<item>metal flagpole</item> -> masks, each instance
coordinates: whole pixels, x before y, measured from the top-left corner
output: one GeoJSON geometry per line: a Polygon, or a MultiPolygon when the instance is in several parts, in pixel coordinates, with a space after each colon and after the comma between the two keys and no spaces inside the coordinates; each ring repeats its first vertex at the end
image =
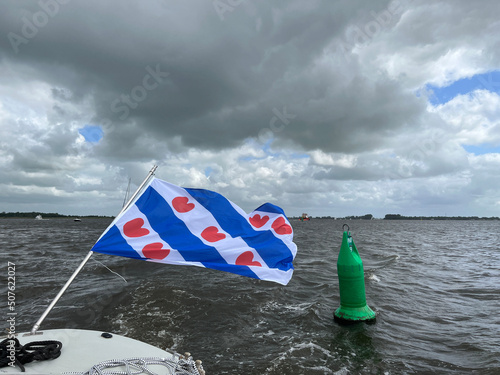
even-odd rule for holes
{"type": "MultiPolygon", "coordinates": [[[[77,268],[50,304],[42,315],[34,325],[31,330],[30,334],[35,335],[41,324],[46,317],[67,289],[90,258],[94,252],[90,251],[89,252],[84,259],[77,268]]],[[[117,216],[121,215],[131,204],[137,196],[142,190],[144,186],[148,183],[150,179],[154,174],[157,168],[157,165],[154,165],[150,171],[145,179],[117,216]]]]}

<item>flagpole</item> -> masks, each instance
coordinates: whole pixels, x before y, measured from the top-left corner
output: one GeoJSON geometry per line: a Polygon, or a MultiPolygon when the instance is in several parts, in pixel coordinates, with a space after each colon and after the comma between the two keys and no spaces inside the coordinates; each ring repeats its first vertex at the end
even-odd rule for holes
{"type": "MultiPolygon", "coordinates": [[[[89,251],[87,255],[74,272],[50,304],[42,315],[34,325],[31,330],[29,335],[35,335],[41,324],[46,317],[70,285],[87,262],[94,252],[89,251]]],[[[149,181],[154,174],[157,168],[157,165],[154,165],[142,183],[117,216],[121,215],[131,204],[144,187],[149,181]]]]}

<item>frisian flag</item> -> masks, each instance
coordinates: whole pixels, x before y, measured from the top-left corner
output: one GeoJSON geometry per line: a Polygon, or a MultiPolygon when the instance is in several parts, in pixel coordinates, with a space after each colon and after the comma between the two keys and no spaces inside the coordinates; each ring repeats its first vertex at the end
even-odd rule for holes
{"type": "Polygon", "coordinates": [[[131,205],[114,220],[101,236],[90,251],[174,265],[189,265],[209,268],[233,273],[253,278],[275,282],[286,285],[292,277],[294,260],[297,248],[293,240],[293,230],[282,209],[267,202],[248,215],[242,209],[218,193],[202,189],[182,188],[153,177],[131,205]]]}

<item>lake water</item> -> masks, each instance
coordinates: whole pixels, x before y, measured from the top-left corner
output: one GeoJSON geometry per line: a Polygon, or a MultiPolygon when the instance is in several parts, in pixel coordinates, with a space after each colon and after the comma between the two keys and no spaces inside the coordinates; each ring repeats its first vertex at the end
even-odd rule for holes
{"type": "MultiPolygon", "coordinates": [[[[341,326],[333,321],[333,313],[340,305],[336,263],[342,236],[342,221],[314,219],[308,222],[292,221],[298,250],[293,278],[287,286],[247,278],[209,269],[164,265],[99,254],[94,255],[44,322],[41,329],[76,328],[116,332],[164,348],[191,352],[195,359],[201,359],[208,375],[233,374],[255,375],[300,374],[472,374],[491,375],[500,373],[500,221],[349,221],[350,230],[364,264],[367,303],[378,314],[376,323],[341,326]],[[120,275],[112,274],[103,264],[120,275]]],[[[28,331],[82,260],[110,221],[105,219],[84,219],[80,222],[64,219],[42,220],[0,219],[0,238],[3,274],[2,293],[6,296],[7,261],[16,264],[17,332],[28,331]]],[[[0,312],[7,317],[6,302],[0,312]]]]}

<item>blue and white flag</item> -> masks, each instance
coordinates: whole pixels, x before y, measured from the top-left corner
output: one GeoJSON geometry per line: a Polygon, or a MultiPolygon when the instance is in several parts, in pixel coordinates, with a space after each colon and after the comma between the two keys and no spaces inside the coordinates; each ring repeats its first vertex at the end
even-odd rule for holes
{"type": "Polygon", "coordinates": [[[293,240],[293,230],[282,209],[270,203],[264,204],[248,215],[239,207],[218,193],[209,190],[182,188],[156,178],[153,178],[131,205],[110,224],[91,250],[95,252],[169,264],[198,266],[220,270],[258,279],[272,281],[286,285],[292,277],[294,260],[297,248],[293,240]]]}

